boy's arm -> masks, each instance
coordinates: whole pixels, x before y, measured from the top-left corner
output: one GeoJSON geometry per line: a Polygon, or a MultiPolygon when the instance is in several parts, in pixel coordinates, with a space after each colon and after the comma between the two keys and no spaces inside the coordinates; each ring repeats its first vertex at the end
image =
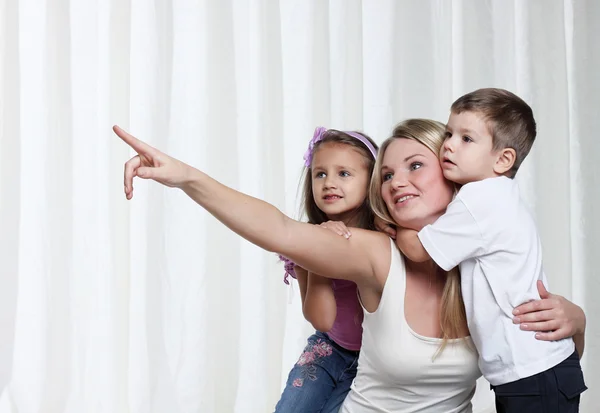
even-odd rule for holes
{"type": "Polygon", "coordinates": [[[418,232],[418,237],[423,247],[434,262],[445,271],[449,271],[465,260],[485,254],[487,249],[484,239],[477,222],[462,200],[457,198],[448,205],[445,213],[432,224],[426,226],[418,232]]]}
{"type": "Polygon", "coordinates": [[[328,332],[334,324],[337,313],[336,301],[331,283],[331,280],[313,273],[308,273],[307,279],[308,279],[303,308],[303,313],[305,317],[313,326],[317,330],[323,332],[328,332]]]}
{"type": "Polygon", "coordinates": [[[418,236],[418,232],[412,229],[409,229],[398,227],[396,231],[396,236],[395,241],[396,245],[400,250],[410,261],[417,262],[422,262],[430,260],[431,257],[423,246],[418,236]]]}

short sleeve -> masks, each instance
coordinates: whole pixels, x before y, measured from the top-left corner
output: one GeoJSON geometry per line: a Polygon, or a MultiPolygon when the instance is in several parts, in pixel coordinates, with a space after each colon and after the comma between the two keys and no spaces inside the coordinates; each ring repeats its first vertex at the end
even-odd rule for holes
{"type": "Polygon", "coordinates": [[[432,259],[443,269],[448,271],[467,259],[476,257],[485,254],[484,240],[477,222],[464,203],[460,198],[456,198],[449,205],[445,214],[440,217],[435,223],[425,226],[418,234],[421,243],[432,259]]]}

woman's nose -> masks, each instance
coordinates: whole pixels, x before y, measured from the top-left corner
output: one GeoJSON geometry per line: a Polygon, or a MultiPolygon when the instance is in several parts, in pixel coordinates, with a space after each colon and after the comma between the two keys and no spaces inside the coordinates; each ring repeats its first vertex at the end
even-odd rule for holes
{"type": "Polygon", "coordinates": [[[407,173],[405,172],[395,172],[391,183],[393,188],[398,188],[403,187],[407,185],[407,173]]]}

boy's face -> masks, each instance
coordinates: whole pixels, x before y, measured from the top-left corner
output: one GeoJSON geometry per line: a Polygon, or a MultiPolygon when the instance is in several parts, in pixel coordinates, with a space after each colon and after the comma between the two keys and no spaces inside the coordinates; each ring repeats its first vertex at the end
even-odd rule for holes
{"type": "Polygon", "coordinates": [[[472,182],[498,176],[493,169],[499,156],[493,149],[492,137],[488,127],[482,115],[476,112],[464,111],[460,113],[451,113],[446,128],[446,136],[439,155],[441,164],[445,178],[461,185],[472,182]]]}

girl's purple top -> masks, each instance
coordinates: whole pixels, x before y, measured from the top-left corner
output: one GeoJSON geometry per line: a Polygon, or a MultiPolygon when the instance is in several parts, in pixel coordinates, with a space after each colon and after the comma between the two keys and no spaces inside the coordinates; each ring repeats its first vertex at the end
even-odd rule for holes
{"type": "Polygon", "coordinates": [[[349,350],[357,351],[361,349],[362,330],[363,312],[358,297],[357,287],[355,283],[347,280],[332,279],[332,286],[336,301],[337,313],[335,321],[333,326],[327,334],[331,339],[342,347],[349,350]]]}
{"type": "MultiPolygon", "coordinates": [[[[347,280],[332,279],[331,281],[336,303],[336,318],[331,329],[327,334],[335,343],[348,350],[356,351],[360,350],[362,337],[362,331],[363,311],[359,301],[357,287],[355,283],[347,280]]],[[[294,269],[295,263],[286,257],[279,255],[279,259],[284,262],[285,273],[284,278],[284,283],[289,284],[288,277],[297,278],[294,269]]]]}

